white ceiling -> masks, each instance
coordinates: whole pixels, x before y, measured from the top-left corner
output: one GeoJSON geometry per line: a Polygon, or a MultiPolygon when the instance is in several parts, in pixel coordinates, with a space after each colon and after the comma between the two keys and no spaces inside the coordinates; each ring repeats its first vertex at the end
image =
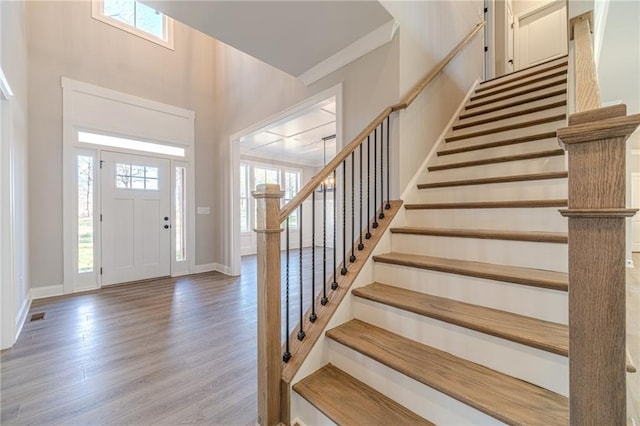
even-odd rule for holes
{"type": "Polygon", "coordinates": [[[294,76],[298,76],[372,32],[393,19],[378,1],[365,0],[349,1],[204,1],[182,0],[142,0],[152,7],[194,28],[294,76]]]}
{"type": "Polygon", "coordinates": [[[331,99],[315,105],[293,116],[240,138],[240,152],[242,156],[256,157],[267,160],[275,160],[315,167],[322,166],[336,154],[336,138],[324,141],[323,139],[336,134],[336,112],[335,99],[331,99]]]}

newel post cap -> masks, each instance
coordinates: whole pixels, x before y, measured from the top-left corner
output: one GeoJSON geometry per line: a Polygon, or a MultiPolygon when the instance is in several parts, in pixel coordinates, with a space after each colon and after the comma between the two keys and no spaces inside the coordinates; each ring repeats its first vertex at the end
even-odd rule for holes
{"type": "Polygon", "coordinates": [[[285,192],[281,190],[279,184],[259,184],[256,188],[256,190],[251,192],[252,196],[257,199],[268,198],[283,198],[285,193],[285,192]]]}

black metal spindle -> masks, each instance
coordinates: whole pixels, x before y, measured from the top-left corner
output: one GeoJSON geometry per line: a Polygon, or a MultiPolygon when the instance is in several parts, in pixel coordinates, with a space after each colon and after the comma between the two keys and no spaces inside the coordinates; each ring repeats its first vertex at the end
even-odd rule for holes
{"type": "Polygon", "coordinates": [[[289,250],[290,245],[289,232],[289,217],[287,217],[286,222],[286,231],[285,235],[286,243],[286,253],[285,258],[286,262],[285,271],[285,325],[286,325],[285,329],[286,347],[285,351],[283,355],[283,362],[287,363],[291,359],[289,336],[289,270],[290,261],[289,250]]]}
{"type": "Polygon", "coordinates": [[[370,192],[371,194],[370,185],[370,167],[371,163],[370,148],[370,134],[367,138],[367,214],[366,218],[367,224],[367,231],[365,236],[366,240],[371,238],[370,227],[370,192]]]}
{"type": "Polygon", "coordinates": [[[343,212],[342,216],[343,220],[343,265],[341,269],[341,275],[346,275],[347,271],[346,243],[347,240],[346,235],[346,182],[347,178],[346,163],[346,158],[343,162],[343,199],[342,208],[343,212]]]}
{"type": "Polygon", "coordinates": [[[387,116],[387,170],[387,202],[384,209],[388,210],[391,208],[390,201],[390,136],[389,138],[390,130],[389,132],[390,124],[390,118],[391,117],[387,116]]]}
{"type": "Polygon", "coordinates": [[[373,149],[374,153],[373,160],[373,167],[374,171],[373,182],[374,187],[373,192],[373,222],[372,226],[375,230],[378,226],[376,211],[377,213],[377,134],[378,130],[377,127],[374,131],[374,138],[373,149]]]}
{"type": "Polygon", "coordinates": [[[299,313],[299,331],[297,335],[298,340],[304,340],[305,334],[303,327],[303,262],[303,239],[302,216],[302,204],[300,204],[298,212],[298,216],[297,221],[299,233],[299,289],[300,293],[299,298],[300,302],[299,313]]]}
{"type": "Polygon", "coordinates": [[[384,202],[384,121],[381,122],[380,157],[380,197],[381,207],[380,212],[378,218],[383,220],[385,216],[383,208],[384,202]]]}
{"type": "Polygon", "coordinates": [[[359,188],[359,207],[360,225],[359,230],[360,228],[360,234],[359,239],[360,241],[358,245],[358,250],[364,250],[363,237],[363,215],[362,206],[363,196],[362,192],[363,188],[362,170],[363,148],[363,144],[360,144],[359,149],[360,153],[359,160],[359,183],[360,181],[359,188]]]}
{"type": "Polygon", "coordinates": [[[315,212],[316,208],[315,199],[315,189],[312,193],[312,240],[311,244],[312,266],[312,278],[311,305],[312,311],[309,320],[313,323],[317,318],[315,310],[315,279],[316,281],[315,272],[315,212]]]}
{"type": "Polygon", "coordinates": [[[323,185],[323,282],[323,296],[321,300],[321,305],[326,305],[328,301],[326,289],[326,285],[327,281],[326,272],[327,257],[326,224],[327,211],[326,206],[326,196],[328,188],[325,178],[325,182],[321,185],[323,185]]]}
{"type": "Polygon", "coordinates": [[[336,192],[337,186],[336,175],[336,171],[334,168],[333,175],[333,185],[334,189],[333,204],[333,281],[331,285],[331,290],[337,290],[338,286],[336,274],[337,266],[337,219],[337,205],[336,192]]]}
{"type": "Polygon", "coordinates": [[[355,251],[355,189],[355,154],[353,151],[351,154],[351,217],[351,239],[352,243],[351,246],[352,250],[351,251],[350,262],[352,263],[356,260],[355,251]]]}

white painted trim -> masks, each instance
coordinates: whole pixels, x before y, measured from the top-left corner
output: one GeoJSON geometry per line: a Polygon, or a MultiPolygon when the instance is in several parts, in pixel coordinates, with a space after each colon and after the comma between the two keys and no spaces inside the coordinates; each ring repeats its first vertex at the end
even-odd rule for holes
{"type": "Polygon", "coordinates": [[[478,78],[471,87],[446,125],[419,168],[403,191],[400,198],[402,200],[406,200],[411,191],[416,187],[418,179],[422,177],[427,165],[431,160],[441,146],[445,143],[444,140],[451,130],[452,127],[464,107],[480,82],[478,78]]]}
{"type": "Polygon", "coordinates": [[[626,262],[626,267],[629,268],[634,268],[634,264],[633,259],[627,259],[626,262]]]}
{"type": "Polygon", "coordinates": [[[399,26],[393,19],[384,24],[354,42],[333,55],[314,66],[297,77],[307,86],[308,86],[326,76],[392,40],[399,26]]]}
{"type": "Polygon", "coordinates": [[[301,419],[297,417],[290,423],[293,425],[298,424],[300,426],[307,426],[304,422],[300,420],[301,419]]]}
{"type": "Polygon", "coordinates": [[[33,300],[41,299],[51,297],[59,296],[64,294],[64,287],[62,283],[58,285],[47,286],[41,287],[35,287],[31,288],[31,296],[33,300]]]}
{"type": "Polygon", "coordinates": [[[231,271],[231,267],[226,265],[218,264],[216,262],[215,266],[215,270],[223,274],[227,275],[232,276],[231,271]]]}
{"type": "Polygon", "coordinates": [[[16,331],[14,341],[15,342],[18,338],[25,322],[32,302],[31,292],[29,291],[26,298],[24,299],[22,304],[19,309],[15,321],[15,329],[16,331]]]}
{"type": "Polygon", "coordinates": [[[0,67],[0,100],[7,100],[14,95],[13,94],[13,93],[2,69],[0,67]]]}
{"type": "Polygon", "coordinates": [[[226,275],[231,275],[231,266],[224,265],[217,263],[209,263],[205,264],[195,265],[193,273],[197,273],[216,272],[220,272],[226,275]]]}
{"type": "MultiPolygon", "coordinates": [[[[335,96],[336,100],[336,134],[338,143],[343,143],[342,88],[342,83],[339,84],[310,97],[276,114],[231,135],[229,141],[230,145],[229,170],[230,187],[231,187],[229,204],[230,208],[228,224],[229,236],[228,241],[230,241],[228,255],[230,260],[229,275],[236,276],[241,275],[241,255],[240,212],[239,198],[240,190],[239,168],[240,164],[240,153],[239,142],[241,137],[257,132],[266,127],[280,122],[284,122],[296,116],[302,115],[307,109],[325,100],[335,96]]],[[[337,145],[335,150],[339,151],[342,147],[337,145]]]]}
{"type": "Polygon", "coordinates": [[[544,9],[552,6],[559,3],[565,3],[565,0],[546,0],[540,3],[521,12],[518,15],[514,16],[521,20],[540,11],[544,9]]]}

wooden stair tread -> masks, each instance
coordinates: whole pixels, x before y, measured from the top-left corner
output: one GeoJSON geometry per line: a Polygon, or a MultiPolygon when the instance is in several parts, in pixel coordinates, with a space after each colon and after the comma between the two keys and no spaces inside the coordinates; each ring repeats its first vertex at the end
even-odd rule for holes
{"type": "Polygon", "coordinates": [[[462,238],[492,239],[518,241],[540,242],[553,243],[568,243],[567,233],[532,231],[515,231],[493,230],[480,229],[440,228],[416,227],[404,226],[406,227],[395,227],[391,228],[391,232],[397,234],[404,234],[430,236],[457,237],[462,238]]]}
{"type": "Polygon", "coordinates": [[[524,160],[551,157],[564,155],[565,151],[559,148],[557,149],[533,152],[511,155],[475,160],[453,163],[431,166],[427,169],[432,172],[435,171],[477,166],[524,160]]]}
{"type": "Polygon", "coordinates": [[[566,94],[566,89],[559,89],[550,92],[536,95],[528,98],[517,100],[496,106],[474,111],[462,113],[459,117],[460,120],[493,112],[503,109],[526,104],[532,102],[541,100],[560,95],[566,94]]]}
{"type": "Polygon", "coordinates": [[[420,343],[405,338],[358,320],[353,320],[326,332],[328,337],[436,390],[459,400],[489,415],[509,424],[525,424],[568,425],[568,401],[566,397],[507,375],[498,372],[420,343]]]}
{"type": "Polygon", "coordinates": [[[515,81],[558,68],[568,66],[568,60],[566,56],[563,58],[557,58],[538,64],[515,71],[511,73],[485,80],[480,83],[479,87],[484,88],[489,88],[515,81]]]}
{"type": "Polygon", "coordinates": [[[567,75],[567,69],[560,69],[547,75],[541,76],[524,81],[520,80],[491,87],[479,87],[471,99],[479,99],[507,91],[524,87],[538,83],[558,77],[565,76],[567,75]]]}
{"type": "Polygon", "coordinates": [[[508,312],[462,302],[378,283],[374,283],[351,291],[354,295],[428,317],[539,349],[563,356],[568,356],[568,327],[565,325],[524,316],[508,312]]]}
{"type": "Polygon", "coordinates": [[[450,203],[432,203],[410,204],[405,204],[405,209],[410,210],[446,209],[469,209],[492,208],[536,208],[559,207],[565,207],[569,204],[567,199],[548,199],[544,200],[519,200],[497,201],[464,202],[450,203]]]}
{"type": "Polygon", "coordinates": [[[490,134],[519,129],[564,120],[567,118],[565,113],[537,119],[496,127],[491,128],[480,131],[472,132],[461,135],[446,137],[445,142],[452,142],[475,137],[488,135],[490,134]]]}
{"type": "Polygon", "coordinates": [[[513,138],[490,142],[481,144],[477,144],[469,146],[456,148],[447,148],[437,152],[437,156],[450,155],[460,153],[492,148],[511,145],[553,138],[556,138],[556,132],[545,132],[536,134],[513,138]]]}
{"type": "Polygon", "coordinates": [[[384,263],[455,274],[512,283],[564,291],[568,290],[568,274],[560,272],[502,265],[471,261],[392,252],[374,256],[374,261],[384,263]]]}
{"type": "Polygon", "coordinates": [[[568,174],[565,170],[558,172],[548,172],[516,175],[482,178],[458,180],[427,183],[417,184],[418,189],[423,189],[447,187],[474,185],[487,184],[515,182],[552,179],[567,178],[568,174]]]}
{"type": "Polygon", "coordinates": [[[475,102],[472,100],[465,106],[465,110],[487,105],[505,100],[511,99],[518,96],[525,95],[533,94],[536,92],[557,86],[566,84],[568,79],[564,78],[562,79],[556,80],[531,88],[521,90],[514,93],[508,94],[491,99],[480,100],[475,102]]]}
{"type": "Polygon", "coordinates": [[[433,425],[433,424],[372,388],[344,372],[331,364],[327,364],[293,386],[293,390],[299,394],[338,425],[351,425],[360,424],[385,426],[390,425],[433,425]]]}
{"type": "Polygon", "coordinates": [[[453,125],[452,130],[457,130],[490,123],[493,122],[539,112],[559,107],[566,106],[566,100],[559,101],[550,103],[507,113],[488,118],[480,119],[470,122],[453,125]]]}

